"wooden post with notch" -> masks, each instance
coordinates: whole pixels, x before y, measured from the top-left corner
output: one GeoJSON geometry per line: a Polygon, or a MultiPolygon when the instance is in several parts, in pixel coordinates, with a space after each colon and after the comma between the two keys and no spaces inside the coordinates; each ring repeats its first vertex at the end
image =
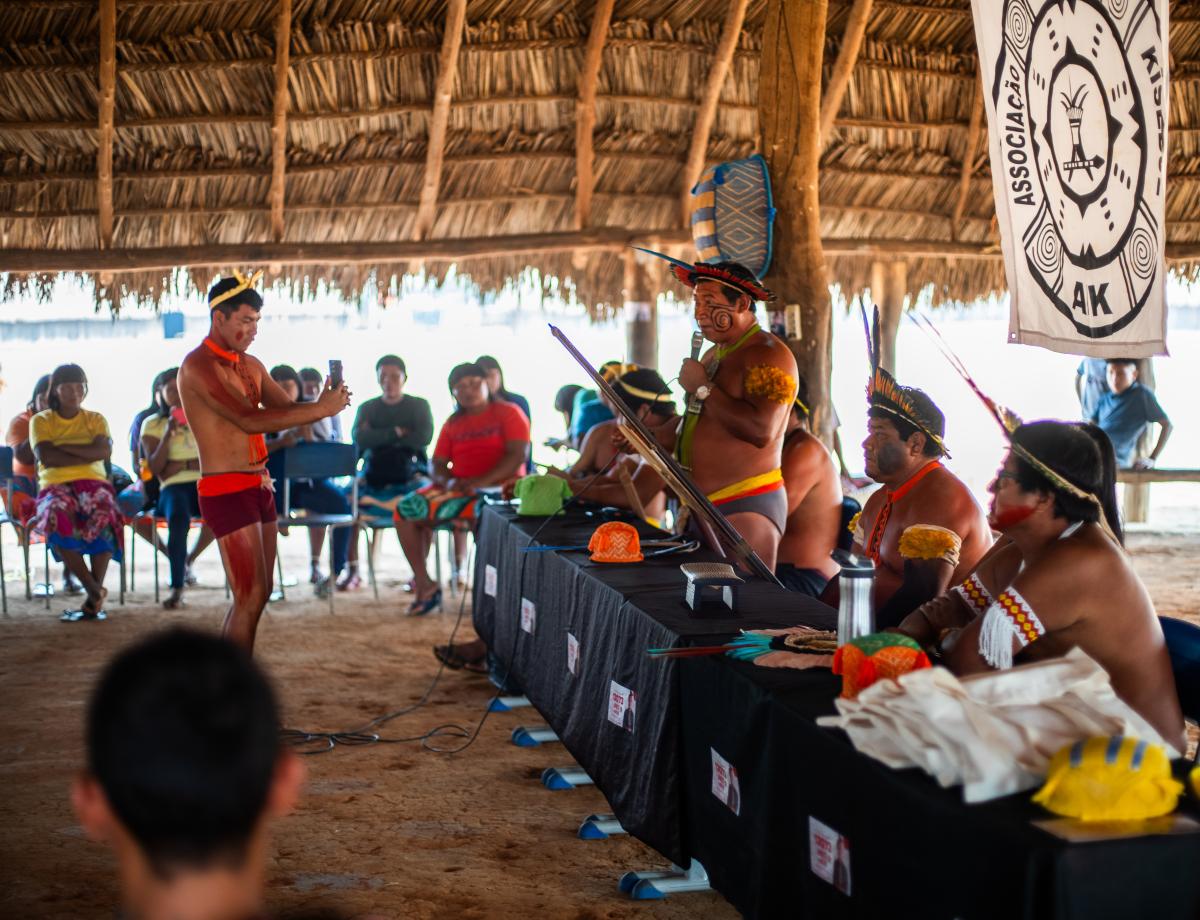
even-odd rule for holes
{"type": "Polygon", "coordinates": [[[433,103],[429,119],[426,158],[417,214],[414,223],[413,239],[425,240],[433,226],[445,154],[445,146],[452,94],[466,18],[466,0],[448,0],[445,30],[438,61],[438,70],[434,88],[433,103]]]}
{"type": "Polygon", "coordinates": [[[697,112],[688,154],[683,173],[683,180],[680,194],[682,226],[686,227],[690,224],[691,202],[690,191],[698,180],[705,166],[708,142],[714,122],[722,88],[726,80],[730,66],[737,48],[749,0],[731,0],[723,25],[720,42],[709,71],[697,112]]]}
{"type": "Polygon", "coordinates": [[[116,0],[100,0],[99,11],[100,45],[99,76],[99,110],[97,160],[97,180],[99,249],[110,249],[113,241],[114,227],[113,182],[113,149],[115,94],[115,80],[116,0]]]}
{"type": "Polygon", "coordinates": [[[829,398],[832,357],[832,309],[821,237],[818,191],[822,62],[826,30],[827,0],[768,0],[762,32],[764,41],[759,81],[760,147],[768,163],[777,210],[775,256],[765,284],[774,291],[780,308],[799,304],[803,339],[788,341],[808,384],[813,416],[812,429],[829,445],[833,432],[829,398]]]}
{"type": "Polygon", "coordinates": [[[594,131],[596,120],[596,104],[599,73],[615,0],[598,0],[595,7],[580,74],[576,107],[576,178],[574,228],[579,231],[590,225],[590,213],[595,184],[594,167],[594,131]]]}
{"type": "Polygon", "coordinates": [[[863,40],[874,0],[854,0],[844,31],[837,58],[821,103],[820,134],[822,148],[827,141],[841,107],[863,40]]]}
{"type": "Polygon", "coordinates": [[[972,107],[966,140],[958,193],[951,221],[951,239],[957,241],[970,192],[971,182],[979,150],[980,139],[984,126],[984,99],[981,79],[977,79],[974,85],[972,107]]]}
{"type": "Polygon", "coordinates": [[[287,153],[288,74],[290,47],[292,0],[280,0],[275,30],[274,94],[271,132],[272,168],[269,194],[272,236],[276,243],[283,241],[285,228],[284,217],[287,153]]]}

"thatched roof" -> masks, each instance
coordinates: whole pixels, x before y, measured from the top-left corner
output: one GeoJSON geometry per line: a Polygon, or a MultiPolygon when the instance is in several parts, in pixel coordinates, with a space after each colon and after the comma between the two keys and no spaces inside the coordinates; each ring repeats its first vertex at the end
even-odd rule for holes
{"type": "MultiPolygon", "coordinates": [[[[594,198],[585,234],[574,238],[577,176],[575,124],[594,0],[469,0],[445,128],[444,163],[427,241],[470,239],[457,268],[483,290],[496,290],[532,266],[595,308],[620,302],[624,231],[657,232],[665,245],[683,239],[679,200],[698,104],[731,0],[616,0],[596,79],[594,198]],[[523,235],[556,242],[548,252],[498,250],[488,239],[523,235]]],[[[273,253],[272,190],[277,0],[116,0],[115,97],[112,107],[111,255],[161,248],[164,264],[129,272],[110,260],[99,277],[108,296],[125,293],[153,303],[168,283],[174,247],[210,247],[214,261],[193,273],[202,286],[216,269],[273,253]]],[[[324,280],[353,297],[374,274],[382,286],[420,264],[434,276],[446,271],[450,251],[419,245],[417,223],[448,0],[293,0],[287,69],[282,244],[299,244],[274,275],[299,293],[324,280]],[[355,264],[333,264],[328,255],[367,242],[355,264]]],[[[1001,262],[973,257],[980,247],[996,247],[986,143],[976,143],[970,179],[961,181],[977,85],[973,29],[967,0],[876,0],[840,113],[822,158],[822,234],[831,241],[830,278],[851,290],[868,284],[872,255],[845,255],[853,241],[914,240],[909,286],[935,283],[938,297],[973,298],[1003,287],[1001,262]]],[[[102,246],[104,120],[100,89],[102,20],[96,0],[19,0],[0,4],[0,271],[38,265],[49,251],[94,252],[102,246]]],[[[1173,0],[1169,241],[1200,243],[1200,1],[1173,0]]],[[[708,163],[743,156],[756,150],[759,52],[765,0],[750,0],[707,144],[708,163]]],[[[837,58],[850,0],[830,0],[826,75],[837,58]]],[[[10,274],[8,293],[38,277],[10,274]]],[[[82,264],[69,252],[60,268],[82,264]]]]}

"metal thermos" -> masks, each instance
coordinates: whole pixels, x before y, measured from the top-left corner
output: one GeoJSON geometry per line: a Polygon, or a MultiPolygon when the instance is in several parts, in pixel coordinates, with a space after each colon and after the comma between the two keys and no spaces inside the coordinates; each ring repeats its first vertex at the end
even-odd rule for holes
{"type": "Polygon", "coordinates": [[[836,553],[835,558],[842,567],[839,577],[840,600],[839,605],[837,639],[839,646],[851,640],[875,632],[875,619],[872,604],[872,591],[874,575],[874,565],[869,558],[846,553],[836,553]]]}

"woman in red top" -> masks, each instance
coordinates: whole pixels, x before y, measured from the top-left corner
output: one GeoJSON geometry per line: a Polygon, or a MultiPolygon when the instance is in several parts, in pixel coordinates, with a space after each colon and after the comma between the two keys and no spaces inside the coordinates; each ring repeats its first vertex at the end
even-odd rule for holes
{"type": "Polygon", "coordinates": [[[456,520],[473,519],[477,490],[501,485],[522,475],[530,434],[528,419],[517,407],[496,397],[488,389],[485,371],[474,363],[457,365],[450,373],[449,386],[457,409],[443,425],[432,455],[432,484],[407,495],[398,505],[395,520],[401,546],[414,574],[414,601],[408,615],[425,615],[441,605],[441,588],[427,573],[426,562],[435,527],[456,520]]]}

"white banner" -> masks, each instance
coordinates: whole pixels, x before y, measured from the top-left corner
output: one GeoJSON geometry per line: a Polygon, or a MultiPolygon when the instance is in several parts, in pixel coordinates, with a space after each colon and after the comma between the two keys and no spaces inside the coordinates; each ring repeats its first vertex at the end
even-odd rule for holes
{"type": "Polygon", "coordinates": [[[1092,357],[1142,357],[1166,353],[1165,199],[1167,166],[1167,0],[971,0],[989,123],[990,152],[996,209],[1011,300],[1009,341],[1092,357]]]}

